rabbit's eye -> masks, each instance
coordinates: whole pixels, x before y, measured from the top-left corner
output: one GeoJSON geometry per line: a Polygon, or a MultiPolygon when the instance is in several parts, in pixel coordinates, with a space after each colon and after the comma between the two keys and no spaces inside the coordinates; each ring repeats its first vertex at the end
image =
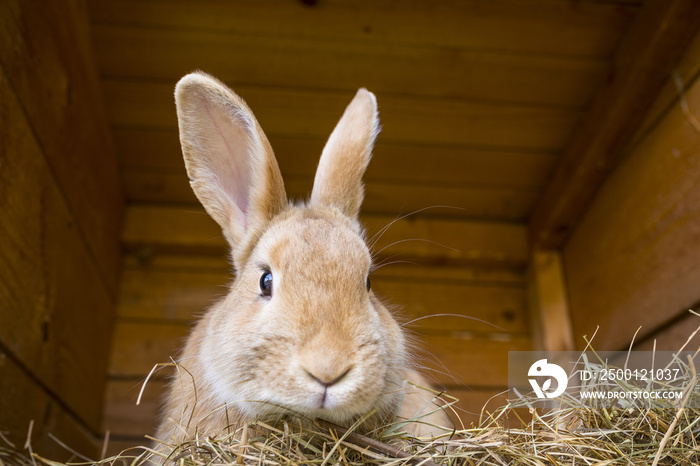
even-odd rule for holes
{"type": "Polygon", "coordinates": [[[366,288],[368,292],[371,290],[371,283],[370,278],[371,277],[367,276],[366,284],[366,288]]]}
{"type": "Polygon", "coordinates": [[[260,284],[261,296],[266,297],[272,297],[273,281],[273,277],[271,272],[265,271],[262,275],[260,279],[260,284]]]}

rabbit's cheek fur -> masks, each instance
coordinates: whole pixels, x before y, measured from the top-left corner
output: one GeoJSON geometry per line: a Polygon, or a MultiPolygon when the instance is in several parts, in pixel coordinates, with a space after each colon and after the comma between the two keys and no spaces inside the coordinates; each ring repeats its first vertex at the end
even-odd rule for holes
{"type": "Polygon", "coordinates": [[[321,416],[339,421],[343,421],[354,415],[367,411],[384,389],[383,383],[385,371],[384,365],[370,363],[368,368],[360,366],[354,358],[343,358],[340,366],[333,365],[337,362],[326,350],[326,355],[309,358],[305,347],[290,348],[291,352],[288,358],[271,358],[260,365],[260,372],[266,374],[264,388],[261,394],[265,400],[311,417],[321,416]],[[325,384],[309,374],[309,367],[316,369],[327,365],[332,373],[336,373],[335,369],[339,367],[344,368],[347,364],[352,364],[347,371],[342,373],[340,380],[330,384],[325,384]]]}
{"type": "Polygon", "coordinates": [[[369,260],[368,250],[358,235],[336,227],[330,221],[283,222],[278,228],[270,229],[251,256],[250,265],[242,270],[228,298],[214,310],[201,354],[208,381],[216,390],[219,403],[234,404],[250,416],[258,416],[284,408],[312,417],[321,416],[341,423],[374,407],[380,408],[394,404],[404,366],[403,341],[400,330],[389,314],[364,286],[369,260]],[[260,263],[273,271],[273,293],[270,299],[261,298],[255,288],[261,271],[260,263]],[[344,247],[329,250],[325,243],[331,239],[344,247]],[[303,241],[289,245],[292,229],[303,241]],[[356,256],[354,260],[342,262],[339,251],[346,257],[356,256]],[[338,263],[330,272],[327,263],[338,263]],[[365,265],[348,267],[348,263],[365,265]]]}
{"type": "MultiPolygon", "coordinates": [[[[387,350],[379,334],[370,340],[344,336],[329,329],[321,330],[315,338],[300,338],[287,335],[275,335],[260,325],[264,339],[258,335],[226,330],[235,341],[235,345],[218,346],[214,337],[204,343],[201,356],[207,378],[216,391],[218,402],[236,406],[251,416],[261,415],[284,408],[312,417],[321,416],[340,422],[367,411],[373,406],[380,407],[393,401],[391,394],[396,388],[395,383],[388,381],[386,364],[387,350]],[[336,383],[324,384],[321,380],[343,376],[336,383]]],[[[212,326],[218,325],[213,318],[212,326]]]]}

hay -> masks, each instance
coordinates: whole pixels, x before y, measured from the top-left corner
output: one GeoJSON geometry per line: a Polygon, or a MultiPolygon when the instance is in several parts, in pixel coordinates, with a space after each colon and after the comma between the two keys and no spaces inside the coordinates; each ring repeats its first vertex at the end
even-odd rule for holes
{"type": "MultiPolygon", "coordinates": [[[[568,396],[562,397],[554,408],[544,409],[536,407],[537,400],[534,394],[526,394],[491,413],[483,413],[478,426],[448,430],[436,438],[415,438],[401,431],[403,424],[385,425],[381,430],[361,435],[362,418],[348,430],[321,420],[303,422],[293,417],[264,421],[257,421],[214,437],[200,438],[180,445],[163,445],[157,452],[147,447],[137,447],[98,462],[73,464],[138,465],[153,462],[184,466],[253,464],[258,465],[301,465],[322,466],[338,464],[351,465],[565,465],[700,465],[700,387],[693,360],[679,361],[680,375],[664,387],[683,391],[682,399],[673,401],[662,399],[633,403],[616,400],[581,400],[568,396]],[[524,411],[532,417],[526,422],[521,415],[524,411]]],[[[0,464],[25,465],[32,462],[7,448],[0,448],[0,464]]],[[[609,390],[628,390],[632,388],[621,381],[607,381],[609,390]]],[[[33,454],[33,459],[51,466],[59,464],[33,454]]],[[[452,409],[455,400],[443,395],[445,409],[452,409]]],[[[600,363],[586,363],[599,368],[612,368],[600,363]]]]}

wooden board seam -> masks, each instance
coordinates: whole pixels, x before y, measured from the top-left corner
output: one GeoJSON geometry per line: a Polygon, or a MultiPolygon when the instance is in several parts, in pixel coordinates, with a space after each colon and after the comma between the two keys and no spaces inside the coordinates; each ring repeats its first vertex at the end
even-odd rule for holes
{"type": "Polygon", "coordinates": [[[71,418],[71,419],[93,439],[101,438],[101,433],[94,430],[79,416],[55,394],[51,388],[46,385],[29,370],[15,354],[0,341],[0,353],[9,359],[11,363],[21,370],[24,375],[33,383],[38,387],[71,418]]]}
{"type": "MultiPolygon", "coordinates": [[[[679,103],[687,102],[686,98],[688,91],[700,81],[700,67],[696,73],[691,76],[684,82],[680,83],[676,82],[677,90],[675,98],[668,102],[649,124],[645,127],[643,131],[636,135],[633,141],[625,148],[624,153],[619,163],[621,164],[637,150],[644,142],[647,137],[652,134],[659,124],[674,111],[679,103]],[[682,88],[678,89],[679,84],[682,88]]],[[[670,79],[682,79],[674,72],[670,73],[670,79]]]]}
{"type": "Polygon", "coordinates": [[[601,86],[587,109],[535,207],[530,219],[530,238],[536,246],[546,249],[560,249],[568,240],[614,168],[618,166],[625,150],[643,121],[644,116],[651,108],[655,97],[661,92],[668,68],[680,60],[683,50],[689,46],[700,22],[700,4],[692,0],[649,0],[643,7],[621,41],[611,67],[610,79],[601,86]]]}

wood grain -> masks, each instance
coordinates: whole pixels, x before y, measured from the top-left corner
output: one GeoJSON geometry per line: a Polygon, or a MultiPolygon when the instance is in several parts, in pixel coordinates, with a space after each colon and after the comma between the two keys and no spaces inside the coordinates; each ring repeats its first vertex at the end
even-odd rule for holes
{"type": "Polygon", "coordinates": [[[530,269],[528,286],[530,298],[529,308],[535,342],[537,350],[548,351],[574,351],[575,347],[572,333],[570,311],[562,260],[561,254],[557,251],[534,250],[530,263],[530,269]]]}
{"type": "MultiPolygon", "coordinates": [[[[491,218],[522,221],[528,214],[538,196],[538,186],[543,182],[556,159],[556,155],[542,152],[518,152],[482,150],[444,146],[380,144],[376,147],[372,162],[366,175],[367,191],[363,207],[365,212],[391,214],[398,212],[409,212],[431,206],[448,205],[455,209],[431,209],[424,211],[422,215],[491,218]]],[[[198,203],[189,185],[176,132],[141,129],[115,129],[117,145],[123,160],[123,172],[127,198],[129,202],[150,203],[198,203]]],[[[278,138],[271,141],[274,146],[289,196],[295,199],[304,199],[308,197],[324,140],[278,138]]]]}
{"type": "MultiPolygon", "coordinates": [[[[416,218],[410,217],[395,223],[383,233],[372,249],[378,256],[377,262],[381,264],[381,258],[392,257],[396,260],[405,260],[428,264],[473,264],[509,266],[524,265],[527,261],[527,239],[523,225],[498,222],[471,222],[455,220],[416,218]]],[[[129,250],[146,249],[152,252],[171,252],[175,250],[224,255],[227,247],[218,225],[201,209],[152,206],[133,206],[126,211],[123,240],[129,250]]],[[[385,226],[392,222],[392,217],[368,216],[362,219],[370,239],[385,226]]]]}
{"type": "Polygon", "coordinates": [[[526,335],[495,334],[489,337],[474,337],[468,334],[455,333],[448,335],[420,335],[417,344],[417,348],[421,370],[431,381],[448,386],[465,386],[474,389],[486,387],[502,387],[507,385],[508,359],[508,351],[532,351],[532,340],[526,335]]]}
{"type": "MultiPolygon", "coordinates": [[[[545,180],[557,159],[557,153],[530,151],[501,151],[484,148],[473,148],[442,145],[395,144],[384,142],[381,135],[373,151],[373,157],[364,179],[370,182],[425,184],[456,187],[475,186],[483,189],[496,188],[527,190],[537,189],[545,180]]],[[[177,131],[134,128],[115,128],[114,133],[121,164],[124,169],[154,174],[176,174],[184,176],[185,170],[177,131]]],[[[271,137],[270,142],[276,154],[283,177],[313,177],[327,137],[315,139],[300,139],[280,137],[271,137]]]]}
{"type": "MultiPolygon", "coordinates": [[[[627,346],[637,328],[642,326],[639,339],[700,301],[697,285],[700,281],[700,194],[700,135],[676,103],[674,107],[612,175],[601,190],[596,201],[565,248],[563,255],[569,291],[574,333],[579,348],[583,343],[581,335],[590,335],[600,326],[594,345],[599,350],[618,350],[627,346]]],[[[700,106],[700,81],[695,81],[687,95],[687,103],[697,119],[700,106]]]]}
{"type": "Polygon", "coordinates": [[[651,131],[697,78],[700,73],[700,62],[697,58],[700,54],[700,31],[698,31],[688,45],[683,55],[668,73],[662,87],[644,118],[643,122],[632,138],[626,152],[632,151],[649,131],[651,131]]]}
{"type": "Polygon", "coordinates": [[[120,318],[171,321],[182,323],[190,321],[228,293],[228,285],[231,279],[226,272],[191,271],[134,269],[126,269],[123,275],[120,291],[120,299],[117,311],[120,318]]]}
{"type": "Polygon", "coordinates": [[[311,86],[326,89],[353,91],[360,87],[366,87],[376,93],[481,100],[549,105],[584,106],[607,71],[607,60],[573,57],[507,54],[500,51],[480,51],[419,45],[328,41],[315,38],[251,36],[227,33],[103,25],[97,23],[93,29],[96,46],[98,66],[102,75],[108,78],[136,80],[146,78],[174,82],[191,70],[203,69],[233,86],[250,85],[269,87],[307,88],[311,86]]]}
{"type": "MultiPolygon", "coordinates": [[[[552,151],[561,150],[570,139],[581,115],[580,110],[568,107],[538,106],[518,104],[496,105],[483,101],[444,99],[417,99],[378,93],[377,97],[383,125],[380,141],[396,143],[410,143],[479,146],[502,150],[517,150],[552,151]]],[[[268,136],[275,137],[327,138],[355,92],[308,91],[291,89],[237,86],[236,91],[250,106],[268,136]]],[[[111,124],[119,128],[142,128],[173,129],[177,126],[173,95],[175,82],[164,83],[148,81],[119,81],[107,79],[102,82],[111,124]]]]}
{"type": "MultiPolygon", "coordinates": [[[[0,420],[3,436],[21,450],[27,439],[30,424],[33,420],[31,445],[34,452],[44,457],[57,461],[68,461],[75,458],[72,453],[67,451],[56,442],[49,437],[49,433],[71,448],[92,459],[98,459],[98,442],[91,432],[59,401],[52,397],[38,381],[18,365],[10,355],[0,347],[0,420]]],[[[3,441],[3,449],[8,446],[3,441]]]]}
{"type": "Polygon", "coordinates": [[[121,188],[115,153],[109,133],[91,47],[86,12],[77,2],[63,5],[48,1],[24,2],[20,0],[11,0],[0,4],[0,63],[9,86],[16,95],[21,104],[21,108],[39,144],[77,226],[85,238],[91,253],[111,293],[115,293],[119,266],[118,232],[120,228],[123,203],[121,188]]]}
{"type": "Polygon", "coordinates": [[[608,57],[613,53],[615,45],[641,3],[636,0],[610,1],[606,2],[580,1],[575,4],[559,0],[540,0],[536,1],[502,0],[485,2],[453,0],[427,4],[418,0],[403,1],[399,4],[386,0],[365,4],[354,0],[329,3],[312,8],[299,3],[279,3],[272,0],[259,1],[254,4],[215,1],[199,2],[195,7],[185,0],[140,2],[136,0],[121,0],[106,2],[91,0],[88,5],[95,24],[130,25],[146,28],[196,30],[221,33],[234,31],[242,35],[313,38],[330,42],[347,41],[363,43],[380,43],[493,50],[508,52],[595,57],[608,57]]]}
{"type": "Polygon", "coordinates": [[[91,428],[98,429],[100,420],[103,388],[114,311],[109,289],[59,188],[41,149],[15,95],[10,88],[4,69],[0,66],[0,95],[3,103],[0,107],[0,232],[0,301],[3,311],[0,315],[0,343],[26,367],[63,403],[91,428]]]}
{"type": "MultiPolygon", "coordinates": [[[[392,183],[371,181],[366,184],[363,212],[368,214],[391,215],[421,211],[421,216],[429,217],[478,218],[500,221],[524,221],[539,195],[535,189],[514,189],[476,186],[415,183],[392,183]]],[[[189,180],[184,172],[176,174],[128,169],[124,171],[126,196],[129,202],[144,204],[189,204],[195,206],[199,203],[189,185],[189,180]]],[[[308,200],[313,184],[313,177],[289,177],[285,177],[285,187],[289,198],[298,201],[308,200]]]]}
{"type": "MultiPolygon", "coordinates": [[[[171,358],[176,359],[189,333],[189,325],[185,323],[159,323],[144,321],[133,322],[122,320],[116,323],[113,338],[113,343],[109,368],[109,377],[136,380],[146,377],[157,364],[170,364],[171,358]]],[[[155,372],[156,376],[161,378],[170,375],[170,368],[164,367],[155,372]]]]}
{"type": "Polygon", "coordinates": [[[135,439],[133,445],[137,445],[136,440],[140,440],[143,445],[145,435],[153,435],[158,427],[160,408],[166,394],[167,382],[163,380],[149,380],[143,392],[140,404],[136,404],[143,385],[143,380],[110,380],[107,385],[105,404],[105,416],[103,424],[103,429],[118,437],[128,436],[135,439]]]}
{"type": "Polygon", "coordinates": [[[700,3],[693,0],[652,0],[647,2],[631,26],[617,51],[609,79],[597,93],[553,174],[530,218],[531,239],[536,246],[548,249],[560,248],[592,201],[604,180],[625,154],[624,150],[637,129],[673,67],[700,26],[700,3]]]}

